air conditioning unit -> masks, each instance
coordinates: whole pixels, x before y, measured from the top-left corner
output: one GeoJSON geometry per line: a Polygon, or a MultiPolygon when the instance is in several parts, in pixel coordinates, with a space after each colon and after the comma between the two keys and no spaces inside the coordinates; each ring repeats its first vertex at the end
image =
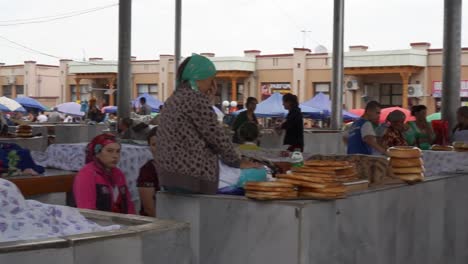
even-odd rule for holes
{"type": "Polygon", "coordinates": [[[423,88],[421,84],[409,84],[408,87],[408,97],[420,97],[424,95],[423,88]]]}
{"type": "Polygon", "coordinates": [[[348,90],[358,90],[359,88],[358,81],[356,79],[352,79],[345,82],[345,88],[348,90]]]}

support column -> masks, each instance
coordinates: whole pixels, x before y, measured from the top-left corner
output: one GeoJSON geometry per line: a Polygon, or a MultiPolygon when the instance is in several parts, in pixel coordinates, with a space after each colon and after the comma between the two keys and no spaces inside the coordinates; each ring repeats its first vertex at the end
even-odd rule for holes
{"type": "MultiPolygon", "coordinates": [[[[175,3],[175,62],[174,60],[175,68],[174,75],[176,79],[177,77],[176,78],[177,69],[178,69],[181,57],[181,30],[182,4],[182,0],[176,0],[175,3]]],[[[173,83],[176,84],[176,82],[173,83]]]]}
{"type": "Polygon", "coordinates": [[[402,81],[402,108],[407,109],[408,107],[408,90],[409,78],[411,77],[411,73],[407,72],[402,72],[400,74],[402,81]]]}
{"type": "Polygon", "coordinates": [[[442,96],[442,104],[441,111],[443,120],[447,120],[449,124],[449,132],[456,124],[456,111],[461,104],[460,91],[461,53],[461,34],[462,12],[462,0],[444,0],[444,25],[443,58],[442,96]]]}
{"type": "Polygon", "coordinates": [[[109,105],[114,106],[115,104],[115,95],[114,97],[115,91],[112,91],[112,90],[116,88],[115,87],[114,82],[115,84],[115,78],[109,78],[108,81],[108,86],[110,91],[111,89],[111,92],[109,95],[109,105]]]}
{"type": "Polygon", "coordinates": [[[11,96],[13,99],[17,97],[16,85],[15,84],[11,84],[11,91],[12,95],[11,96]]]}
{"type": "Polygon", "coordinates": [[[118,74],[118,116],[120,120],[130,116],[131,86],[131,26],[132,4],[132,0],[119,0],[119,41],[118,74]]]}
{"type": "Polygon", "coordinates": [[[334,0],[334,7],[333,30],[333,47],[332,88],[332,93],[331,100],[332,98],[331,115],[331,128],[335,130],[341,130],[343,121],[343,115],[342,111],[343,107],[343,78],[344,80],[343,71],[343,52],[344,30],[344,0],[334,0]]]}
{"type": "MultiPolygon", "coordinates": [[[[81,94],[80,83],[81,79],[79,78],[75,78],[76,90],[75,88],[76,92],[76,100],[81,100],[81,94]]],[[[70,98],[71,100],[71,95],[70,98]]],[[[72,96],[72,93],[71,94],[72,96]]]]}
{"type": "Polygon", "coordinates": [[[236,101],[237,103],[237,79],[235,78],[231,78],[231,101],[236,101]]]}

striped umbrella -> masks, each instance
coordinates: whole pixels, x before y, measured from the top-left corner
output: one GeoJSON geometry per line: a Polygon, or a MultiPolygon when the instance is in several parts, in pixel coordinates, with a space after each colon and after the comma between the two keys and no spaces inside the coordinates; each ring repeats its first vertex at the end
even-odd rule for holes
{"type": "Polygon", "coordinates": [[[0,105],[4,106],[5,108],[2,107],[0,110],[5,111],[5,109],[6,107],[7,111],[5,112],[26,112],[26,111],[19,103],[14,100],[4,96],[3,96],[1,97],[0,98],[0,105]]]}

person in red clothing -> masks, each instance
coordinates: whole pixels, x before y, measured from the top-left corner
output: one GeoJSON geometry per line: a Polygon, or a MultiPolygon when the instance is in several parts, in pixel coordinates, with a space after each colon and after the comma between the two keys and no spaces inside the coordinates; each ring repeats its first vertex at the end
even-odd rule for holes
{"type": "Polygon", "coordinates": [[[121,146],[116,140],[115,136],[111,134],[102,134],[95,137],[86,147],[86,165],[79,171],[74,180],[73,191],[76,204],[78,208],[98,210],[105,211],[128,214],[135,214],[135,210],[128,188],[125,177],[121,170],[116,167],[120,159],[120,154],[121,146]]]}
{"type": "MultiPolygon", "coordinates": [[[[145,165],[141,167],[138,179],[137,180],[137,185],[140,197],[141,203],[140,215],[156,217],[156,199],[155,195],[160,189],[154,158],[148,161],[145,165]]],[[[149,131],[148,138],[147,138],[150,149],[154,157],[156,153],[156,137],[157,127],[155,127],[149,131]]]]}

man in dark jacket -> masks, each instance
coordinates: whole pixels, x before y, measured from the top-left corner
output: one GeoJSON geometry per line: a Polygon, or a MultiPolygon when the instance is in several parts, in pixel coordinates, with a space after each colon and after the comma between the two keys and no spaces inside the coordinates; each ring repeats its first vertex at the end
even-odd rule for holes
{"type": "Polygon", "coordinates": [[[294,151],[299,148],[302,153],[304,146],[304,134],[303,117],[299,105],[298,101],[297,96],[289,93],[283,96],[283,105],[285,109],[289,111],[285,122],[281,125],[281,129],[287,130],[285,135],[283,145],[289,145],[288,151],[294,151]]]}

